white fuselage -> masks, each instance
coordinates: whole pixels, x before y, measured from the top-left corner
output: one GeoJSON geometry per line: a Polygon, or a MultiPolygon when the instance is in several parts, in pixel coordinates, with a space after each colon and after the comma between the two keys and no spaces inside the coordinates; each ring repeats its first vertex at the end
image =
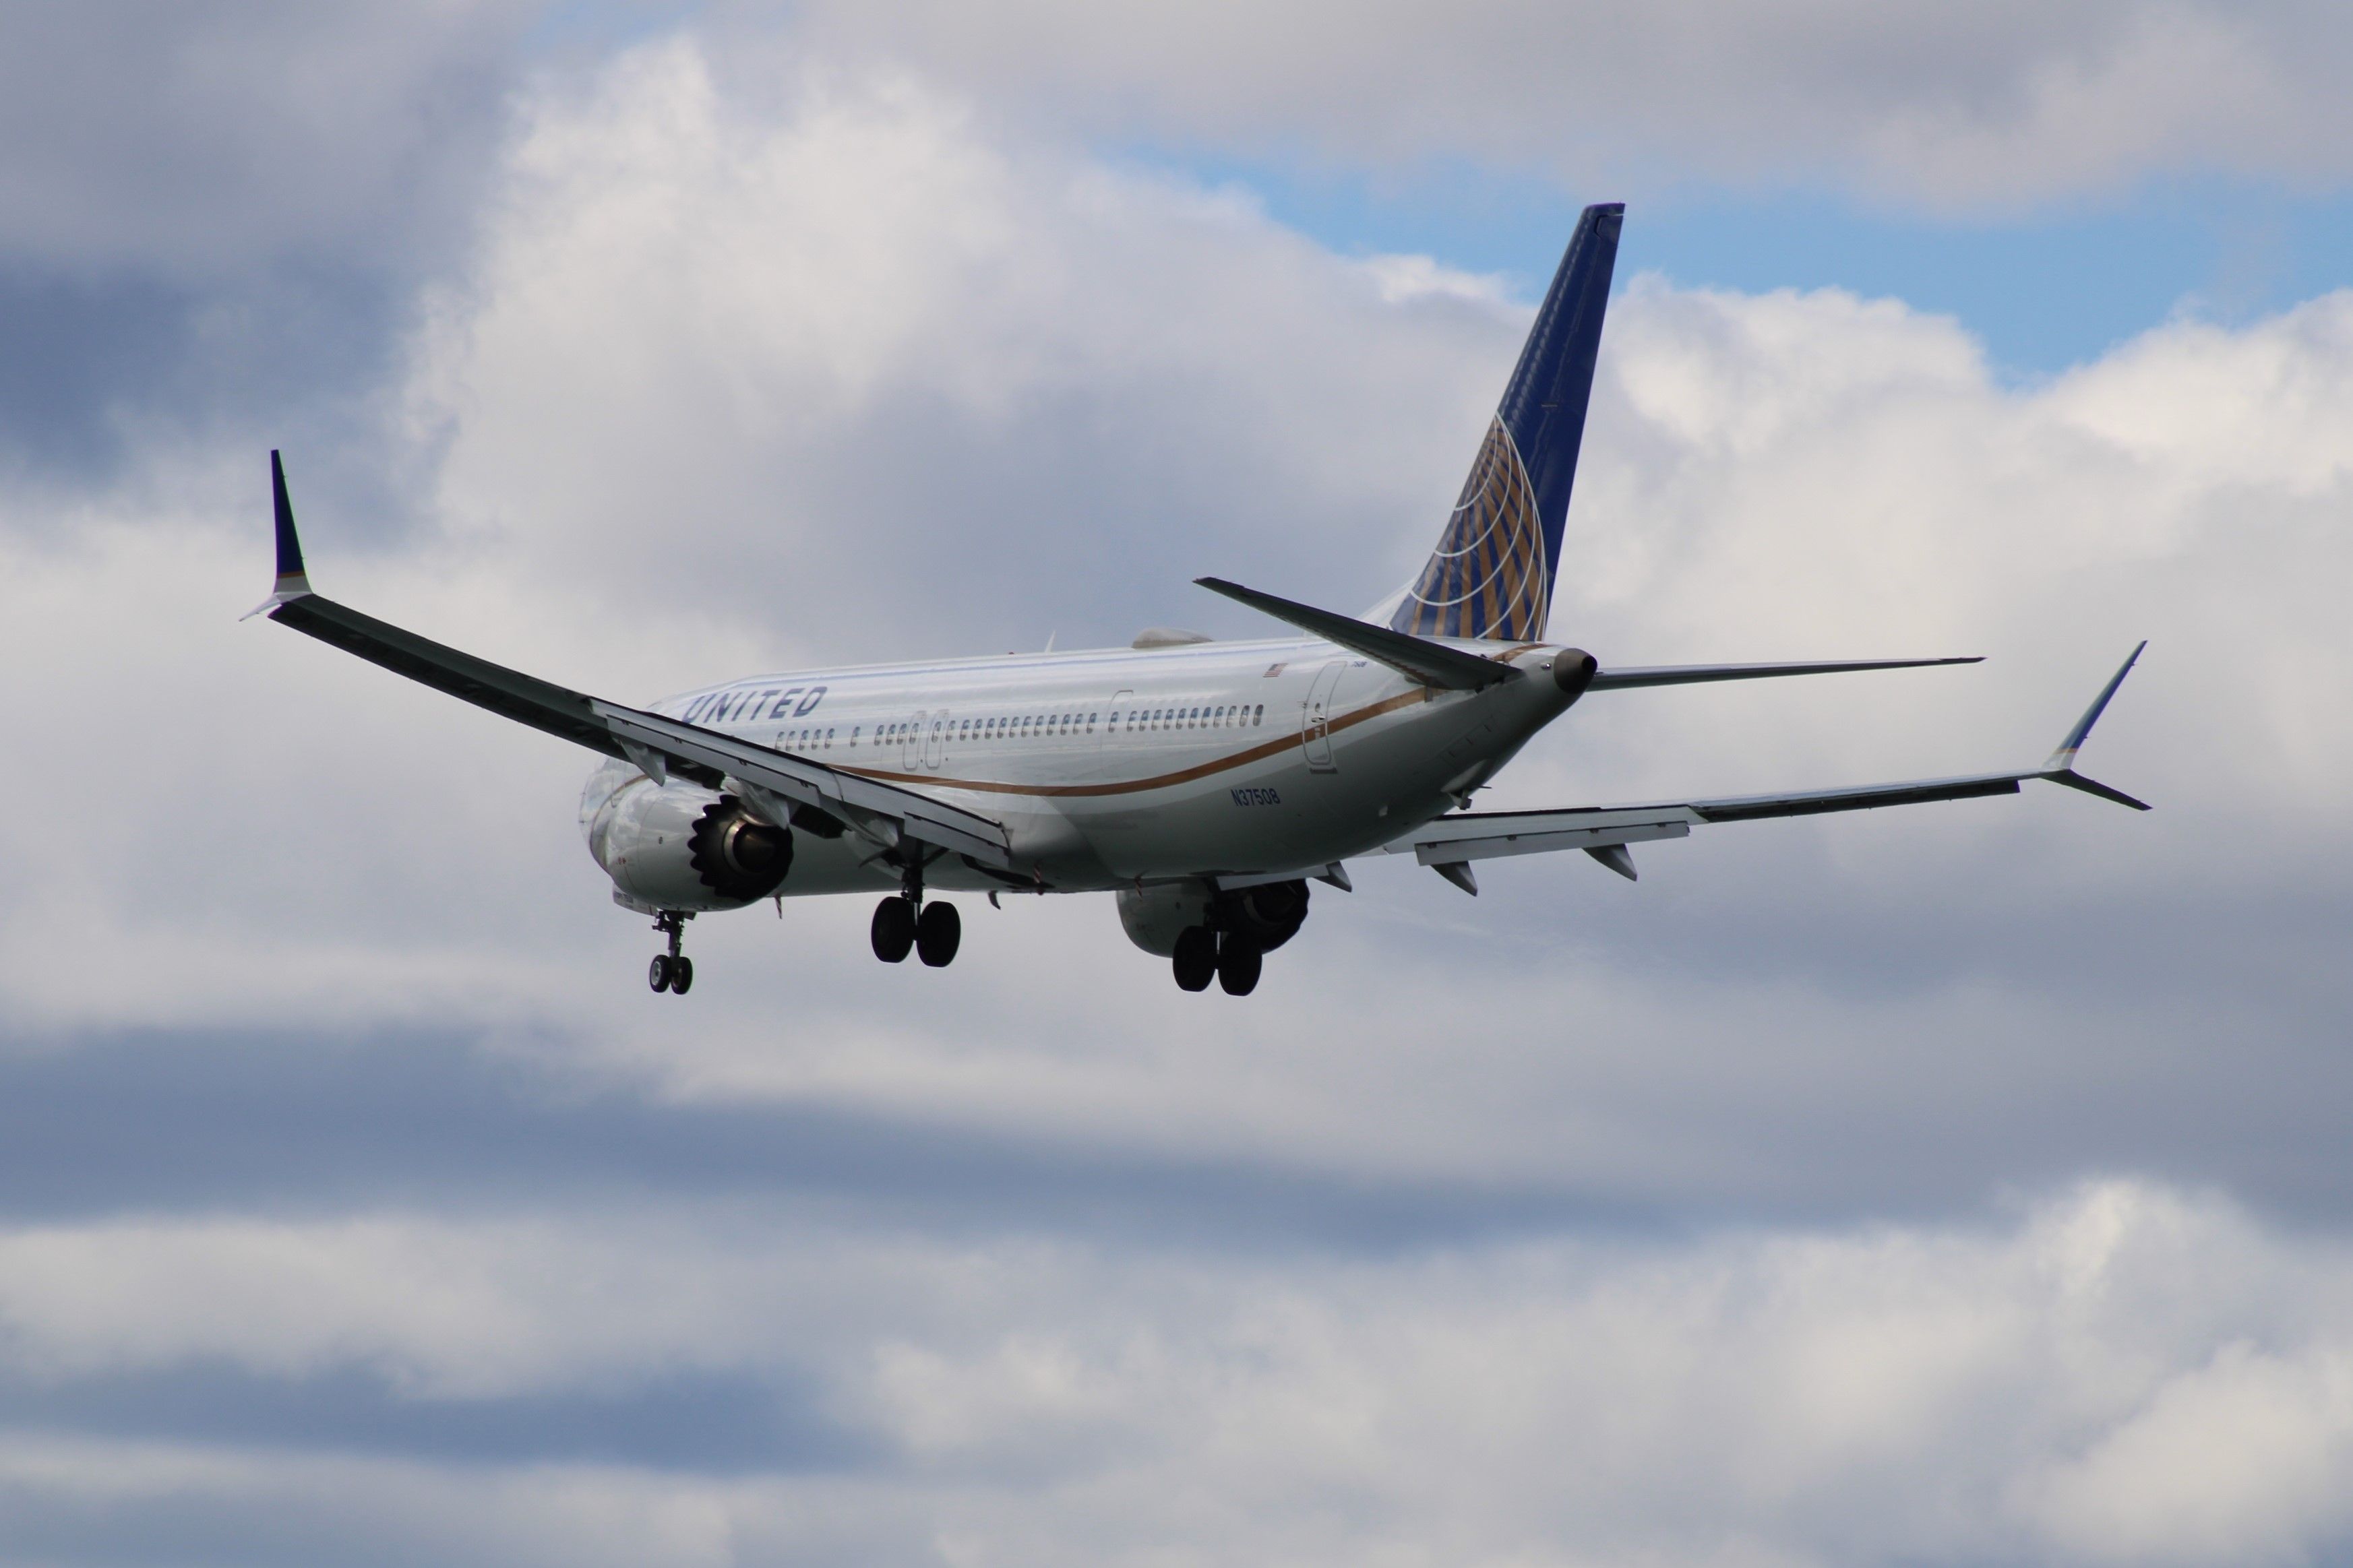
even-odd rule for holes
{"type": "MultiPolygon", "coordinates": [[[[661,700],[654,711],[879,780],[915,787],[1005,825],[1017,867],[1044,889],[1079,892],[1175,878],[1313,870],[1386,844],[1456,805],[1572,700],[1549,677],[1556,647],[1461,641],[1451,646],[1513,665],[1530,676],[1472,692],[1436,689],[1316,638],[1292,638],[833,668],[744,679],[661,700]]],[[[896,889],[901,876],[855,833],[828,840],[802,833],[783,895],[896,889]]],[[[635,767],[615,762],[599,771],[583,799],[585,820],[621,790],[654,787],[635,767]]],[[[1006,883],[949,858],[926,873],[934,887],[992,888],[1006,883]]]]}

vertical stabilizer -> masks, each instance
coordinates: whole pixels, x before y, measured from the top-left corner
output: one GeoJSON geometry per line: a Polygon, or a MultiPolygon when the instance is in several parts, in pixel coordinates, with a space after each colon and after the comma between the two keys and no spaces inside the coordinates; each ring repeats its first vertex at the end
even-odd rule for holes
{"type": "Polygon", "coordinates": [[[1623,216],[1622,203],[1585,208],[1437,549],[1398,607],[1390,626],[1418,636],[1534,641],[1544,637],[1623,216]]]}

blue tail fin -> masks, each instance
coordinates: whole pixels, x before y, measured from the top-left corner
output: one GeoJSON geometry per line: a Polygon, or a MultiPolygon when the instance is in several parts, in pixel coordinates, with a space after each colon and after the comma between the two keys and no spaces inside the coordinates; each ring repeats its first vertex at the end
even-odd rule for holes
{"type": "Polygon", "coordinates": [[[1391,627],[1418,636],[1535,642],[1544,637],[1623,216],[1622,203],[1586,207],[1438,547],[1394,614],[1391,627]]]}

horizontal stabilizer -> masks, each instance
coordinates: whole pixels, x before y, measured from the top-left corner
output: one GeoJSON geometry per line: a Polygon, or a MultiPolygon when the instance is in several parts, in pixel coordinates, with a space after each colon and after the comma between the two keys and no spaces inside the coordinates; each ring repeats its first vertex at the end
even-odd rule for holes
{"type": "Polygon", "coordinates": [[[1307,632],[1398,670],[1427,684],[1447,689],[1477,689],[1518,678],[1521,672],[1511,666],[1420,637],[1258,592],[1221,579],[1204,577],[1195,583],[1307,632]]]}
{"type": "Polygon", "coordinates": [[[1825,662],[1754,663],[1603,668],[1591,680],[1588,690],[1669,686],[1809,675],[1974,664],[1983,661],[1981,656],[1913,659],[1825,662]]]}

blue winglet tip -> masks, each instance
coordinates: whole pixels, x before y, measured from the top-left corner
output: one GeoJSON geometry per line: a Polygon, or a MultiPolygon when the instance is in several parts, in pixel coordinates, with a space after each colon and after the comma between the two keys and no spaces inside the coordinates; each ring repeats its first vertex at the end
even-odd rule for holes
{"type": "Polygon", "coordinates": [[[279,449],[270,450],[276,549],[276,572],[272,595],[241,619],[273,611],[284,603],[311,594],[279,449]]]}
{"type": "MultiPolygon", "coordinates": [[[[2137,644],[2053,752],[2046,766],[2057,773],[2071,770],[2076,754],[2147,645],[2147,639],[2143,639],[2137,644]]],[[[2118,797],[2137,805],[2126,797],[2118,797]]]]}
{"type": "Polygon", "coordinates": [[[272,448],[270,455],[277,556],[277,576],[280,579],[303,577],[305,570],[280,451],[272,448]]]}

